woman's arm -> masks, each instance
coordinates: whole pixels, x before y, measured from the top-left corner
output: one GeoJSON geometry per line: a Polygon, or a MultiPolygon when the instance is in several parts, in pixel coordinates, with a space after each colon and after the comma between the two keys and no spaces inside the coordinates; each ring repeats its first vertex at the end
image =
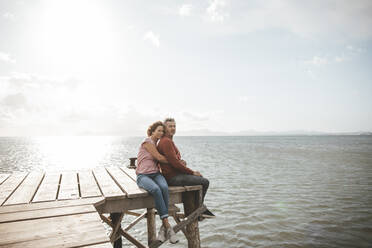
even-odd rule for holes
{"type": "Polygon", "coordinates": [[[162,163],[168,163],[167,159],[162,155],[160,154],[156,148],[157,147],[153,144],[147,142],[143,144],[144,148],[157,160],[162,163]]]}

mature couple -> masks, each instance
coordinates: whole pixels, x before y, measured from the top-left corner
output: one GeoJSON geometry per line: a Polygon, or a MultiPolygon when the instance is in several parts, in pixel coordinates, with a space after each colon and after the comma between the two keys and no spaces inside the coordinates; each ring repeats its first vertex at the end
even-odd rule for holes
{"type": "MultiPolygon", "coordinates": [[[[168,190],[168,186],[202,185],[203,189],[203,201],[209,185],[209,181],[201,175],[199,171],[194,171],[187,167],[185,161],[181,159],[180,153],[173,141],[173,137],[176,131],[176,121],[172,118],[166,118],[164,122],[158,121],[149,126],[147,133],[148,136],[140,145],[137,161],[137,168],[136,170],[138,186],[148,191],[154,198],[157,211],[162,221],[162,225],[159,231],[158,240],[164,242],[168,237],[171,243],[177,243],[178,240],[168,221],[168,201],[169,197],[168,190]]],[[[207,210],[205,214],[214,215],[207,210]]]]}

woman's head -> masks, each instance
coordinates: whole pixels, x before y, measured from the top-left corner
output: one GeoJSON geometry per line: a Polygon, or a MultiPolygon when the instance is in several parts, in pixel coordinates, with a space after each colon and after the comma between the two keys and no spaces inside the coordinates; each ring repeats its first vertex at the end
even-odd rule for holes
{"type": "Polygon", "coordinates": [[[165,128],[163,123],[160,121],[158,121],[152,124],[148,127],[147,134],[148,136],[152,136],[152,135],[159,139],[163,136],[165,128]]]}

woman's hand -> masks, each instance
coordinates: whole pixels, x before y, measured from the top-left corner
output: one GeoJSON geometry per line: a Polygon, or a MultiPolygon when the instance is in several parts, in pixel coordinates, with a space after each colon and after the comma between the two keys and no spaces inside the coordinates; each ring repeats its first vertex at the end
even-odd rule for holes
{"type": "Polygon", "coordinates": [[[198,171],[194,171],[193,175],[202,177],[201,173],[198,171]]]}
{"type": "Polygon", "coordinates": [[[150,143],[144,143],[143,145],[146,150],[157,160],[162,163],[168,163],[167,159],[162,155],[159,153],[155,145],[150,143]]]}

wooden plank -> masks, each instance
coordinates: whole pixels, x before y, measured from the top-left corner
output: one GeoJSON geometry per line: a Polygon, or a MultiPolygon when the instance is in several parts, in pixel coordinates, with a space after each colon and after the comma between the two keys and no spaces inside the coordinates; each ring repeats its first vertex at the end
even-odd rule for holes
{"type": "Polygon", "coordinates": [[[122,171],[126,173],[130,178],[136,182],[137,178],[137,176],[135,170],[136,169],[130,169],[126,167],[120,166],[122,167],[119,167],[122,171]]]}
{"type": "MultiPolygon", "coordinates": [[[[152,196],[149,195],[145,197],[135,198],[127,199],[129,198],[106,198],[104,202],[101,202],[101,204],[95,204],[95,206],[98,212],[102,214],[104,213],[108,213],[119,212],[138,209],[145,208],[154,208],[155,204],[154,200],[152,196]]],[[[182,203],[182,193],[173,193],[169,195],[169,204],[173,204],[182,203]]]]}
{"type": "Polygon", "coordinates": [[[17,189],[8,199],[4,204],[5,205],[21,204],[25,204],[30,202],[40,184],[42,179],[43,179],[44,173],[40,172],[31,172],[17,189]]]}
{"type": "Polygon", "coordinates": [[[104,228],[97,213],[89,213],[85,214],[82,214],[48,218],[0,224],[0,246],[9,247],[37,247],[41,248],[46,247],[71,247],[92,245],[100,243],[106,243],[109,241],[104,228]]]}
{"type": "Polygon", "coordinates": [[[11,175],[9,174],[0,174],[0,185],[11,175]]]}
{"type": "Polygon", "coordinates": [[[80,187],[81,197],[91,197],[100,196],[102,195],[98,187],[97,183],[94,178],[92,171],[79,171],[78,174],[79,181],[80,187]]]}
{"type": "Polygon", "coordinates": [[[35,210],[44,209],[54,208],[65,207],[74,206],[87,205],[91,205],[104,199],[102,198],[104,197],[93,197],[95,198],[76,199],[70,200],[66,200],[47,202],[40,202],[29,204],[16,205],[4,206],[0,207],[0,214],[5,213],[19,212],[35,210]]]}
{"type": "Polygon", "coordinates": [[[52,201],[56,199],[60,178],[60,173],[51,172],[47,172],[46,174],[45,172],[44,178],[33,199],[32,202],[52,201]]]}
{"type": "Polygon", "coordinates": [[[96,210],[93,205],[82,205],[80,206],[61,207],[57,208],[43,209],[27,211],[0,214],[0,223],[3,223],[19,221],[30,220],[43,218],[61,216],[77,214],[88,213],[96,212],[96,210]]]}
{"type": "Polygon", "coordinates": [[[60,190],[59,188],[58,198],[59,200],[68,199],[75,199],[80,197],[78,184],[77,173],[75,172],[63,172],[61,177],[60,190]]]}
{"type": "Polygon", "coordinates": [[[10,196],[17,188],[25,178],[28,174],[29,173],[14,173],[16,174],[12,174],[4,183],[0,185],[0,205],[2,205],[10,196]]]}
{"type": "Polygon", "coordinates": [[[105,169],[103,168],[94,168],[93,173],[100,189],[102,192],[105,198],[110,197],[125,197],[126,195],[118,186],[112,179],[105,169]]]}
{"type": "Polygon", "coordinates": [[[168,191],[169,189],[169,193],[185,192],[186,190],[184,186],[169,186],[168,191]]]}
{"type": "Polygon", "coordinates": [[[107,242],[105,243],[93,245],[83,246],[80,247],[91,248],[111,248],[113,247],[111,243],[109,242],[107,242]]]}
{"type": "Polygon", "coordinates": [[[201,190],[202,189],[202,185],[194,185],[190,186],[184,186],[185,190],[188,191],[192,191],[201,190]]]}
{"type": "Polygon", "coordinates": [[[118,185],[121,189],[127,193],[127,197],[130,198],[144,196],[148,195],[147,191],[138,187],[137,183],[132,180],[129,176],[117,167],[107,167],[106,169],[113,179],[118,185]]]}

